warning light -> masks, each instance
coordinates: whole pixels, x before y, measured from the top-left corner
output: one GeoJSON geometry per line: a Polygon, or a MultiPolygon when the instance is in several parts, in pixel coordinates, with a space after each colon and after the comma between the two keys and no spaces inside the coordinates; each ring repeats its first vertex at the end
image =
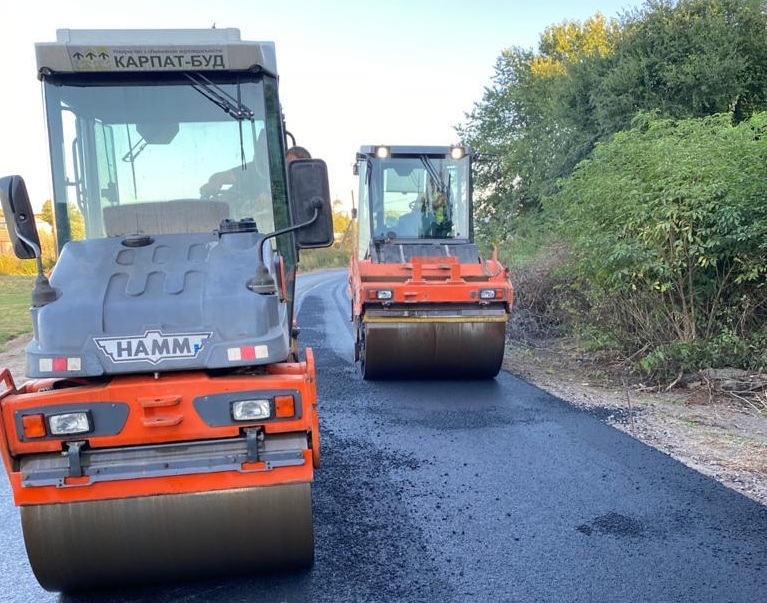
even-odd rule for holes
{"type": "Polygon", "coordinates": [[[388,289],[378,290],[368,290],[368,298],[371,300],[383,300],[385,301],[393,299],[393,291],[388,289]]]}
{"type": "Polygon", "coordinates": [[[500,291],[493,289],[480,289],[479,294],[480,299],[494,299],[502,296],[500,291]]]}
{"type": "Polygon", "coordinates": [[[40,414],[35,414],[33,415],[26,415],[22,416],[21,420],[24,436],[27,438],[37,438],[44,437],[46,434],[44,415],[40,414]]]}
{"type": "Polygon", "coordinates": [[[274,397],[275,412],[276,417],[283,418],[293,417],[295,414],[295,407],[293,395],[278,395],[274,397]]]}

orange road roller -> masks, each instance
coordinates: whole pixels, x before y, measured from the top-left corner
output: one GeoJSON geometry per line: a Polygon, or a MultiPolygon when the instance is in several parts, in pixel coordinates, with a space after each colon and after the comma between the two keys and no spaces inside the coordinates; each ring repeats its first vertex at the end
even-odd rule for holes
{"type": "Polygon", "coordinates": [[[40,247],[53,239],[38,232],[24,181],[19,175],[0,178],[0,198],[16,256],[38,261],[38,276],[32,294],[33,336],[26,349],[28,382],[18,385],[8,370],[0,372],[0,451],[20,514],[26,548],[34,574],[45,589],[65,592],[311,567],[314,555],[311,485],[320,456],[315,371],[311,348],[299,359],[293,315],[298,249],[331,245],[333,237],[326,164],[317,158],[285,162],[288,138],[280,108],[274,44],[241,40],[238,30],[58,30],[56,42],[36,44],[38,74],[43,86],[50,148],[57,261],[48,274],[40,247]]]}
{"type": "Polygon", "coordinates": [[[363,146],[356,155],[355,172],[359,178],[359,204],[356,249],[350,261],[349,280],[352,319],[355,329],[355,357],[364,379],[436,377],[478,379],[495,377],[501,368],[505,347],[505,330],[513,302],[513,290],[508,270],[500,264],[495,250],[490,258],[483,257],[473,239],[471,169],[471,148],[458,146],[370,146],[363,146]]]}

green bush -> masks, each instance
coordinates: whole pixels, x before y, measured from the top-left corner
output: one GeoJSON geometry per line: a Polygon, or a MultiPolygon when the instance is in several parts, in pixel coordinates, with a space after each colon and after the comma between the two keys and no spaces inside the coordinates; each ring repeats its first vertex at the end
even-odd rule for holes
{"type": "Polygon", "coordinates": [[[725,330],[709,340],[677,341],[656,347],[638,362],[637,367],[642,373],[660,381],[667,381],[679,374],[710,367],[735,367],[757,372],[765,370],[767,366],[767,356],[765,345],[767,341],[767,330],[763,330],[748,337],[743,337],[731,331],[725,330]]]}
{"type": "Polygon", "coordinates": [[[666,120],[647,115],[638,117],[631,131],[619,133],[609,142],[597,146],[590,158],[578,165],[573,176],[563,182],[559,193],[546,201],[546,213],[557,218],[557,229],[572,251],[572,267],[579,292],[587,302],[588,312],[572,318],[610,330],[625,351],[649,350],[640,368],[657,373],[662,362],[685,369],[713,362],[745,367],[749,356],[740,350],[754,348],[753,333],[759,332],[767,320],[767,203],[767,180],[763,177],[767,156],[767,113],[761,113],[734,127],[729,114],[694,120],[666,120]]]}

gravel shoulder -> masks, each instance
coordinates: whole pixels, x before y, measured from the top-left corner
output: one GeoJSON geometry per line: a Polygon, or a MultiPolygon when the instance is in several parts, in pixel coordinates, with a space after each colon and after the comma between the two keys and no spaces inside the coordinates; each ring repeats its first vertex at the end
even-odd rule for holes
{"type": "MultiPolygon", "coordinates": [[[[523,345],[509,345],[504,363],[505,369],[573,405],[593,413],[617,428],[708,476],[762,504],[767,506],[767,410],[725,398],[711,397],[699,387],[691,389],[679,388],[664,392],[651,393],[622,383],[619,375],[575,353],[565,340],[549,340],[523,345]]],[[[17,385],[25,381],[25,346],[30,338],[23,336],[6,343],[0,355],[0,369],[9,367],[17,385]]]]}
{"type": "Polygon", "coordinates": [[[11,340],[5,343],[2,347],[0,353],[0,369],[9,368],[16,384],[19,385],[26,380],[25,374],[26,366],[25,348],[31,337],[26,335],[11,340]]]}
{"type": "Polygon", "coordinates": [[[767,506],[767,408],[720,396],[712,396],[704,386],[672,389],[666,392],[651,392],[628,384],[619,374],[577,354],[566,340],[554,339],[530,345],[509,346],[504,364],[505,369],[573,405],[593,413],[622,431],[758,502],[767,506]]]}

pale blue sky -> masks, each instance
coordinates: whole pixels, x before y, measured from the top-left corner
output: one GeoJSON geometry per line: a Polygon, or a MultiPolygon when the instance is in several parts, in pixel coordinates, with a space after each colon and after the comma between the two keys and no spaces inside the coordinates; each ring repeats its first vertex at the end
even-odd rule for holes
{"type": "Polygon", "coordinates": [[[134,0],[114,3],[108,0],[28,1],[0,0],[0,63],[3,76],[2,103],[0,107],[0,175],[21,174],[37,207],[51,195],[40,86],[37,79],[33,43],[54,41],[57,28],[205,28],[210,26],[239,28],[243,39],[275,40],[281,84],[281,98],[288,126],[302,145],[329,164],[331,194],[348,205],[356,182],[350,169],[357,149],[362,144],[450,144],[458,141],[453,127],[464,120],[464,116],[481,97],[493,74],[494,64],[502,49],[512,46],[535,48],[545,27],[572,19],[583,20],[600,10],[608,18],[644,4],[638,0],[533,0],[354,0],[134,0]]]}

